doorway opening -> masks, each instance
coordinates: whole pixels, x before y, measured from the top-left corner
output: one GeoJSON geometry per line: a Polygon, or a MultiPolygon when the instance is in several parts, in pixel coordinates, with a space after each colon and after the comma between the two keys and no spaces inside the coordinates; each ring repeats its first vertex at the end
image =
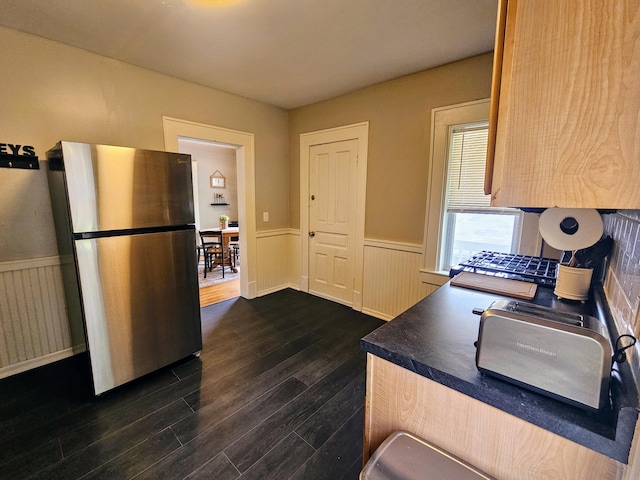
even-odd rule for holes
{"type": "MultiPolygon", "coordinates": [[[[206,140],[178,137],[179,152],[190,154],[192,159],[193,193],[196,231],[218,230],[221,216],[225,216],[229,221],[229,226],[239,226],[238,215],[238,194],[236,169],[236,147],[206,140]]],[[[219,265],[211,269],[206,268],[205,254],[200,248],[198,258],[198,275],[201,307],[240,296],[241,253],[237,243],[239,236],[231,237],[234,241],[226,257],[229,261],[228,266],[219,265]]]]}
{"type": "MultiPolygon", "coordinates": [[[[235,172],[223,175],[236,178],[236,207],[229,212],[238,213],[236,218],[240,226],[238,243],[242,262],[239,281],[240,287],[239,295],[248,299],[256,297],[255,258],[256,251],[255,190],[254,134],[167,117],[163,117],[165,148],[169,151],[189,153],[188,148],[195,148],[194,145],[209,148],[216,148],[218,152],[225,150],[232,158],[235,153],[235,172]]],[[[203,202],[198,202],[196,217],[199,222],[208,222],[222,214],[214,214],[213,209],[218,208],[205,203],[204,209],[211,209],[208,216],[203,214],[203,202]]],[[[206,185],[210,177],[214,172],[202,171],[196,159],[197,181],[198,186],[206,185]],[[206,182],[201,178],[206,175],[206,182]]],[[[230,189],[225,189],[225,199],[230,199],[230,189]]],[[[212,225],[202,224],[203,227],[217,227],[217,222],[212,225]]],[[[202,188],[198,188],[198,196],[202,199],[202,188]]],[[[210,186],[203,189],[214,191],[210,186]]],[[[232,168],[230,163],[224,168],[232,168]]]]}

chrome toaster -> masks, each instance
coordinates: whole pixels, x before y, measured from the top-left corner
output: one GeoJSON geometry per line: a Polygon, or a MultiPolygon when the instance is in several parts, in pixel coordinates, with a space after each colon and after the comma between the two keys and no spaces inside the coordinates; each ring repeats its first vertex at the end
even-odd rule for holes
{"type": "Polygon", "coordinates": [[[608,403],[609,380],[612,363],[612,350],[609,335],[605,326],[594,317],[563,312],[529,303],[511,300],[496,300],[485,311],[473,310],[481,315],[476,355],[476,366],[480,371],[578,406],[599,409],[608,403]]]}

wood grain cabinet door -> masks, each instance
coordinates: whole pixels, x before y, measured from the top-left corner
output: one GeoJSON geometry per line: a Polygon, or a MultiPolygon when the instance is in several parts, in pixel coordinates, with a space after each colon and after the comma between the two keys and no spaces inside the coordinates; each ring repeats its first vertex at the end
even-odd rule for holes
{"type": "Polygon", "coordinates": [[[492,94],[495,145],[489,144],[487,189],[491,192],[493,206],[534,207],[617,208],[640,209],[640,40],[640,0],[603,1],[599,0],[502,0],[499,10],[496,56],[492,94]]]}

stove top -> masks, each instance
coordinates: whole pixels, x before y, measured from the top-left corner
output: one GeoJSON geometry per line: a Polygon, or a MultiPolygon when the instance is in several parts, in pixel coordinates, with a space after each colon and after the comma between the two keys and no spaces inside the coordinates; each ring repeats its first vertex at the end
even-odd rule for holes
{"type": "Polygon", "coordinates": [[[486,251],[481,252],[451,268],[449,276],[453,277],[462,272],[471,272],[503,278],[524,281],[537,284],[544,287],[555,287],[558,261],[553,259],[533,256],[486,251]]]}

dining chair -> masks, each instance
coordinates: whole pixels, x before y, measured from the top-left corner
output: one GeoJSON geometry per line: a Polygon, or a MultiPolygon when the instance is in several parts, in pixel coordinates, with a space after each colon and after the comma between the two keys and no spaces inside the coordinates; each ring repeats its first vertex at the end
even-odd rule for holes
{"type": "MultiPolygon", "coordinates": [[[[239,234],[236,236],[231,236],[230,238],[229,247],[233,250],[232,255],[233,255],[234,267],[238,262],[240,248],[239,241],[239,234]]],[[[239,221],[229,221],[229,227],[239,227],[239,221]]]]}
{"type": "Polygon", "coordinates": [[[225,265],[225,257],[228,256],[223,247],[223,240],[221,232],[213,231],[199,231],[200,243],[203,251],[205,264],[203,275],[205,279],[207,275],[207,271],[211,271],[215,265],[221,265],[222,269],[222,276],[224,279],[225,273],[224,269],[225,265]]]}

